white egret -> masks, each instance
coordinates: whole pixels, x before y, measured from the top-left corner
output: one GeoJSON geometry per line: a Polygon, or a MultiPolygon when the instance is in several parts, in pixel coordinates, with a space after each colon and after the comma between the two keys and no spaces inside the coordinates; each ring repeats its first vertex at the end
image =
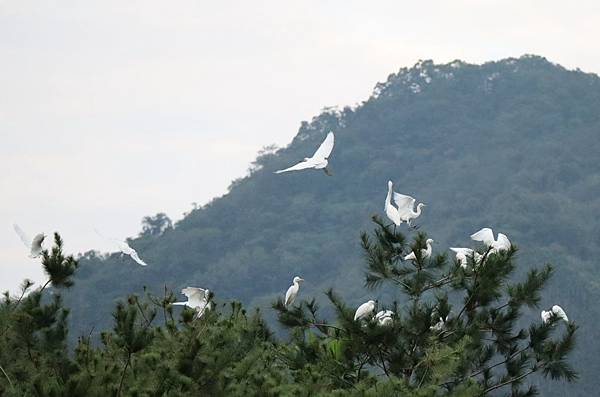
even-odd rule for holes
{"type": "Polygon", "coordinates": [[[401,220],[405,222],[410,226],[411,224],[411,220],[418,218],[421,214],[422,208],[426,206],[424,203],[419,203],[416,208],[415,212],[414,207],[416,201],[413,197],[394,192],[393,197],[395,202],[398,207],[398,210],[401,220]]]}
{"type": "Polygon", "coordinates": [[[299,291],[300,286],[300,283],[304,281],[305,280],[300,277],[296,276],[293,280],[293,283],[288,289],[285,296],[285,303],[284,301],[285,306],[289,306],[292,305],[299,291]]]}
{"type": "Polygon", "coordinates": [[[394,312],[390,310],[383,310],[378,312],[375,316],[374,320],[377,321],[378,324],[382,326],[387,326],[392,324],[393,320],[394,312]]]}
{"type": "Polygon", "coordinates": [[[440,332],[444,330],[446,322],[448,318],[448,316],[446,316],[446,318],[439,317],[439,321],[435,324],[432,326],[430,326],[430,330],[437,332],[440,332]]]}
{"type": "MultiPolygon", "coordinates": [[[[421,257],[422,259],[426,259],[430,257],[432,253],[432,243],[435,241],[432,239],[428,239],[427,238],[426,243],[427,248],[425,249],[421,249],[421,257]]],[[[406,260],[411,260],[415,261],[416,260],[416,256],[414,252],[414,251],[407,255],[403,258],[406,262],[406,260]]]]}
{"type": "Polygon", "coordinates": [[[178,305],[187,306],[191,308],[196,310],[196,314],[194,319],[201,317],[206,311],[211,309],[210,302],[208,301],[209,297],[209,290],[195,287],[182,288],[181,293],[186,296],[188,300],[184,302],[175,302],[171,305],[178,305]]]}
{"type": "Polygon", "coordinates": [[[398,209],[392,205],[391,201],[393,192],[393,186],[392,181],[388,181],[388,190],[387,195],[385,201],[384,210],[387,216],[394,224],[394,225],[399,226],[402,222],[398,209]]]}
{"type": "Polygon", "coordinates": [[[104,236],[96,230],[95,230],[98,235],[104,239],[111,242],[117,246],[119,251],[123,254],[130,256],[135,262],[142,266],[147,266],[147,263],[142,260],[139,256],[137,252],[132,248],[124,241],[114,238],[109,238],[104,236]]]}
{"type": "Polygon", "coordinates": [[[328,159],[334,147],[334,134],[330,131],[323,142],[321,144],[311,158],[307,157],[301,162],[288,168],[276,171],[274,173],[281,173],[291,171],[301,170],[310,168],[319,169],[323,169],[327,175],[332,175],[327,168],[328,163],[328,159]]]}
{"type": "Polygon", "coordinates": [[[470,236],[472,240],[477,241],[481,241],[487,246],[492,248],[490,252],[496,253],[507,250],[511,248],[511,244],[507,236],[499,232],[497,238],[495,241],[492,229],[488,228],[483,228],[470,236]]]}
{"type": "Polygon", "coordinates": [[[450,251],[451,250],[456,253],[456,258],[462,268],[465,269],[467,268],[468,258],[474,256],[475,262],[479,261],[481,254],[469,248],[462,248],[450,247],[450,251]]]}
{"type": "Polygon", "coordinates": [[[414,207],[416,201],[413,197],[401,194],[393,191],[393,185],[392,181],[388,181],[388,192],[385,201],[384,210],[388,218],[398,227],[403,221],[410,225],[412,219],[414,219],[421,215],[422,208],[426,205],[422,203],[419,203],[415,212],[414,207]],[[396,207],[392,205],[392,196],[396,207]]]}
{"type": "Polygon", "coordinates": [[[30,253],[29,258],[36,258],[40,256],[44,250],[42,245],[46,235],[42,233],[37,234],[32,240],[27,235],[17,224],[13,224],[14,229],[17,234],[28,249],[29,249],[30,253]]]}
{"type": "Polygon", "coordinates": [[[543,323],[548,323],[550,320],[552,316],[552,312],[551,311],[547,311],[543,310],[542,309],[541,316],[543,323]]]}
{"type": "Polygon", "coordinates": [[[376,303],[376,301],[372,300],[370,300],[365,303],[361,304],[355,312],[354,321],[364,319],[372,315],[375,309],[376,303]]]}
{"type": "Polygon", "coordinates": [[[560,306],[556,305],[555,305],[548,311],[542,310],[541,315],[542,320],[544,323],[548,323],[553,316],[555,316],[565,321],[566,322],[570,321],[569,320],[565,312],[560,306]]]}
{"type": "Polygon", "coordinates": [[[570,321],[569,320],[565,312],[560,306],[556,305],[555,304],[552,308],[552,312],[558,317],[566,322],[570,321]]]}

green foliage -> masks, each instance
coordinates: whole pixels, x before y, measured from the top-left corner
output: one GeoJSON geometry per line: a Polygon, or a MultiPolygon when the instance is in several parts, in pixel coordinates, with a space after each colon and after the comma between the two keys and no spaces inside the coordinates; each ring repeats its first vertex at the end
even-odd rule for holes
{"type": "MultiPolygon", "coordinates": [[[[369,382],[377,372],[388,379],[386,386],[400,395],[423,396],[452,395],[488,395],[498,389],[510,387],[512,396],[528,395],[536,390],[534,386],[526,385],[525,378],[536,372],[555,380],[575,381],[578,376],[566,359],[574,348],[575,323],[567,323],[565,332],[558,334],[563,322],[554,317],[547,325],[539,320],[527,329],[518,327],[523,305],[537,307],[541,291],[551,276],[552,269],[548,264],[540,271],[532,269],[522,283],[514,282],[509,278],[515,269],[516,246],[496,254],[487,248],[479,252],[480,259],[471,258],[465,270],[457,263],[449,263],[444,256],[421,257],[420,251],[425,245],[426,235],[418,232],[412,245],[405,245],[403,235],[375,217],[376,228],[372,236],[363,233],[361,239],[367,265],[366,287],[377,288],[389,283],[404,295],[403,303],[393,302],[393,323],[384,326],[375,319],[353,321],[353,309],[331,290],[326,293],[336,312],[336,322],[332,324],[320,318],[313,301],[303,301],[289,308],[279,300],[272,305],[279,313],[280,323],[292,329],[294,348],[287,357],[296,369],[316,368],[337,387],[352,387],[369,382]],[[417,252],[416,260],[408,263],[401,259],[410,252],[417,252]],[[436,327],[437,319],[443,319],[443,325],[436,327]]],[[[386,310],[385,304],[375,310],[386,310]]]]}
{"type": "MultiPolygon", "coordinates": [[[[113,328],[100,333],[100,345],[90,336],[80,336],[72,352],[66,347],[68,310],[63,307],[60,293],[44,294],[44,287],[31,292],[32,282],[24,282],[19,298],[13,299],[7,293],[0,307],[1,331],[0,338],[0,395],[87,396],[384,396],[457,397],[486,395],[509,385],[513,397],[534,393],[534,387],[524,388],[525,378],[536,371],[554,380],[574,381],[578,376],[568,362],[575,340],[576,324],[568,322],[565,333],[558,335],[561,324],[555,315],[548,323],[531,324],[528,331],[517,328],[521,305],[537,305],[541,290],[552,274],[549,265],[541,271],[531,270],[523,283],[510,283],[509,276],[514,269],[515,248],[500,253],[482,252],[482,259],[463,270],[443,256],[424,258],[420,255],[409,266],[400,260],[408,251],[423,248],[426,234],[418,233],[413,244],[406,245],[404,236],[374,217],[376,228],[372,236],[363,234],[361,239],[367,265],[367,286],[379,287],[388,282],[405,294],[406,301],[393,303],[393,322],[383,326],[373,319],[354,321],[354,309],[331,289],[326,294],[335,312],[335,322],[325,320],[315,299],[305,300],[287,308],[279,298],[273,304],[282,324],[290,329],[288,341],[277,340],[265,323],[258,309],[249,314],[237,300],[207,311],[198,319],[190,309],[183,309],[178,322],[173,315],[174,296],[166,287],[161,298],[146,291],[144,298],[131,294],[127,300],[117,302],[113,314],[113,328]],[[433,324],[440,317],[446,320],[440,329],[433,324]],[[457,315],[453,308],[455,304],[462,308],[457,315]]],[[[51,256],[45,253],[42,263],[49,272],[53,284],[66,285],[77,268],[77,262],[63,256],[60,236],[56,234],[51,256]]]]}

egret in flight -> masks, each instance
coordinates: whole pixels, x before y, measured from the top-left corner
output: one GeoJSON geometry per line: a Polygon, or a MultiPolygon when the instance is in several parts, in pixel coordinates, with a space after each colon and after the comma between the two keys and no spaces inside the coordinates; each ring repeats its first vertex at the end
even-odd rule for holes
{"type": "Polygon", "coordinates": [[[42,233],[38,234],[31,240],[20,227],[16,224],[13,225],[15,231],[25,245],[30,251],[29,258],[35,258],[39,257],[42,253],[43,249],[42,245],[46,235],[42,233]]]}
{"type": "Polygon", "coordinates": [[[415,212],[414,207],[416,201],[413,197],[401,194],[393,191],[393,185],[392,181],[388,181],[388,191],[385,202],[384,210],[389,219],[398,227],[402,222],[406,222],[410,227],[411,220],[420,216],[422,209],[426,205],[422,203],[418,204],[415,212]],[[392,196],[394,202],[397,207],[392,204],[392,196]]]}
{"type": "Polygon", "coordinates": [[[376,303],[376,301],[372,300],[370,300],[365,303],[361,304],[356,311],[354,317],[354,321],[358,321],[362,319],[366,319],[372,315],[375,309],[376,303]]]}
{"type": "Polygon", "coordinates": [[[194,319],[200,318],[204,314],[206,310],[210,310],[209,295],[209,290],[195,287],[182,288],[181,293],[186,296],[188,300],[184,302],[175,302],[171,305],[176,305],[187,306],[197,311],[194,319]]]}
{"type": "Polygon", "coordinates": [[[542,310],[541,315],[542,320],[544,323],[548,323],[553,316],[555,316],[565,321],[566,322],[570,321],[569,320],[565,312],[560,306],[556,305],[555,305],[548,311],[542,310]]]}
{"type": "MultiPolygon", "coordinates": [[[[432,253],[432,243],[435,241],[432,239],[427,239],[426,242],[426,249],[421,249],[421,257],[422,259],[426,259],[430,257],[432,253]]],[[[416,256],[414,252],[414,251],[407,255],[403,258],[405,261],[410,260],[416,261],[416,256]]]]}
{"type": "Polygon", "coordinates": [[[479,261],[482,255],[472,249],[468,248],[458,248],[452,247],[449,249],[456,253],[456,259],[459,263],[462,268],[465,269],[467,268],[468,258],[474,256],[475,262],[479,261]]]}
{"type": "Polygon", "coordinates": [[[492,229],[488,228],[483,228],[470,236],[472,240],[477,241],[483,242],[486,246],[491,247],[491,252],[496,253],[507,250],[511,248],[511,244],[507,236],[499,232],[497,238],[495,241],[492,229]]]}
{"type": "Polygon", "coordinates": [[[111,242],[117,246],[119,251],[123,254],[130,256],[135,262],[142,266],[147,266],[147,263],[142,260],[139,256],[137,252],[127,244],[127,242],[114,238],[110,238],[106,237],[101,234],[96,230],[95,230],[98,235],[104,239],[111,242]]]}
{"type": "Polygon", "coordinates": [[[285,306],[289,306],[292,305],[299,291],[300,285],[300,283],[304,281],[305,280],[300,277],[296,276],[293,280],[293,283],[288,289],[285,296],[285,306]]]}
{"type": "Polygon", "coordinates": [[[382,326],[387,326],[392,324],[393,320],[394,312],[390,310],[382,310],[377,313],[374,318],[377,323],[382,326]]]}
{"type": "Polygon", "coordinates": [[[275,173],[281,173],[291,171],[301,170],[310,168],[319,169],[323,169],[327,175],[331,176],[331,172],[327,169],[328,159],[334,147],[334,134],[330,131],[323,142],[321,144],[311,158],[307,157],[301,162],[286,169],[275,171],[275,173]]]}

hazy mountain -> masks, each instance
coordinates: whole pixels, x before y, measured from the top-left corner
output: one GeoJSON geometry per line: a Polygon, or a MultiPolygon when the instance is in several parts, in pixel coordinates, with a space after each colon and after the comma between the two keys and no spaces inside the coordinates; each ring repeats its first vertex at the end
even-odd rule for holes
{"type": "MultiPolygon", "coordinates": [[[[524,271],[531,265],[552,262],[557,272],[543,299],[544,308],[559,303],[582,328],[575,363],[582,376],[579,385],[567,388],[555,383],[543,395],[591,395],[600,382],[594,375],[600,370],[599,359],[591,353],[600,349],[594,319],[600,316],[600,271],[595,263],[600,254],[600,79],[597,75],[567,70],[535,55],[477,65],[456,61],[442,66],[426,60],[389,76],[386,82],[377,84],[372,96],[358,107],[326,111],[303,125],[289,147],[277,150],[265,149],[252,165],[248,176],[232,182],[229,193],[194,211],[172,227],[158,221],[130,242],[150,265],[146,269],[116,255],[105,257],[89,253],[81,260],[81,270],[66,303],[72,307],[71,321],[81,333],[108,326],[114,300],[132,292],[141,292],[144,285],[158,294],[165,287],[176,290],[188,285],[209,287],[219,299],[236,299],[266,308],[266,316],[270,317],[269,305],[276,295],[283,294],[296,274],[306,279],[300,294],[320,296],[331,285],[354,304],[377,293],[363,288],[363,265],[359,243],[359,231],[371,229],[370,216],[382,213],[388,178],[394,181],[397,191],[410,194],[428,205],[417,223],[435,240],[434,250],[446,250],[450,246],[470,246],[469,234],[486,225],[506,234],[521,248],[520,259],[524,271]],[[331,129],[336,135],[336,145],[329,164],[333,177],[312,170],[275,176],[273,170],[284,168],[311,154],[331,129]]],[[[540,313],[537,309],[529,313],[537,322],[540,313]]]]}

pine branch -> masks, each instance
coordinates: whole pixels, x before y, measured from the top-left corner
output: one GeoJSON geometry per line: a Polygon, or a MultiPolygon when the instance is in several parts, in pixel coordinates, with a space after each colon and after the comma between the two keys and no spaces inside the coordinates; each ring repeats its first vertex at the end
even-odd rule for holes
{"type": "Polygon", "coordinates": [[[488,393],[492,391],[507,385],[518,381],[526,377],[535,372],[536,372],[536,369],[532,369],[527,372],[519,376],[515,377],[503,382],[488,388],[481,393],[480,396],[486,395],[488,393]]]}

